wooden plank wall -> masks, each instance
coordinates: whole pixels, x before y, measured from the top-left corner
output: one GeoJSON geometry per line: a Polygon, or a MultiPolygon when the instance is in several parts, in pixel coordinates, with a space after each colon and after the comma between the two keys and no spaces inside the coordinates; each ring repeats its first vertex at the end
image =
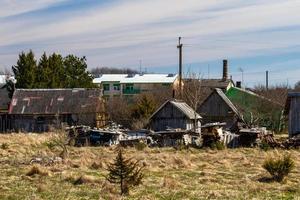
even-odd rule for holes
{"type": "Polygon", "coordinates": [[[291,137],[295,135],[300,134],[300,97],[294,97],[292,98],[291,99],[290,105],[289,118],[289,136],[291,137]]]}
{"type": "Polygon", "coordinates": [[[157,131],[161,131],[166,130],[166,128],[167,126],[173,128],[179,128],[186,129],[187,125],[188,124],[193,123],[193,121],[186,118],[186,116],[170,103],[168,103],[151,119],[150,126],[152,130],[157,131]]]}

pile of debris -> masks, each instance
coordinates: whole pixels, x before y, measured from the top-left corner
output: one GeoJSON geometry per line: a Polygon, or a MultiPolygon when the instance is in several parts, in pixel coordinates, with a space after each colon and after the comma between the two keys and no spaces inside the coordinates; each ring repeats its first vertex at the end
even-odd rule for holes
{"type": "Polygon", "coordinates": [[[296,148],[300,148],[300,135],[296,135],[298,136],[295,136],[286,140],[282,145],[287,149],[296,148]]]}
{"type": "Polygon", "coordinates": [[[80,146],[108,146],[116,144],[119,144],[119,141],[125,137],[126,137],[126,134],[121,129],[117,128],[113,128],[109,127],[102,129],[91,128],[86,126],[74,126],[66,129],[67,132],[70,139],[69,143],[73,145],[74,146],[80,146]]]}
{"type": "Polygon", "coordinates": [[[201,127],[202,137],[202,147],[211,147],[215,145],[217,143],[221,143],[229,147],[236,147],[238,144],[237,140],[238,136],[237,134],[229,132],[230,131],[225,131],[224,128],[226,125],[226,123],[222,123],[218,122],[216,123],[210,123],[206,124],[201,127]]]}
{"type": "Polygon", "coordinates": [[[246,147],[253,147],[258,146],[263,144],[267,145],[272,148],[283,148],[284,146],[274,138],[274,133],[268,130],[264,127],[259,127],[261,128],[242,129],[239,132],[239,146],[246,147]]]}

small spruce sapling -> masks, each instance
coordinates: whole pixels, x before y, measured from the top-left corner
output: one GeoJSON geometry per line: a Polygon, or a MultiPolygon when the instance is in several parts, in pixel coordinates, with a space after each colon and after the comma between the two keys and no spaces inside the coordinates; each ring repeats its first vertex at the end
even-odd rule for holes
{"type": "Polygon", "coordinates": [[[138,161],[132,161],[132,159],[127,159],[123,156],[123,152],[122,148],[118,148],[118,153],[113,163],[108,164],[108,169],[109,173],[106,179],[111,183],[120,185],[120,191],[121,195],[130,193],[129,192],[129,190],[131,186],[135,186],[141,184],[143,176],[144,176],[142,172],[144,167],[140,167],[138,161]]]}

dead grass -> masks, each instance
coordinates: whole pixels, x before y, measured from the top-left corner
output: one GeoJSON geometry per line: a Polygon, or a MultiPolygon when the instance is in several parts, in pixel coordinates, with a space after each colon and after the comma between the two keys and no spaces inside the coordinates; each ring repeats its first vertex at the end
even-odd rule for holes
{"type": "MultiPolygon", "coordinates": [[[[243,148],[239,149],[226,149],[221,151],[213,150],[201,150],[193,149],[177,151],[172,148],[146,148],[139,151],[134,148],[125,149],[126,156],[131,157],[141,161],[145,167],[145,177],[142,185],[132,189],[131,194],[123,199],[297,199],[300,195],[300,175],[300,150],[288,150],[295,160],[295,168],[289,175],[284,184],[273,182],[260,182],[260,178],[269,176],[267,172],[261,167],[266,157],[273,152],[283,154],[287,151],[279,150],[272,150],[265,152],[258,149],[243,148]]],[[[51,134],[12,134],[10,135],[0,135],[0,144],[7,144],[9,148],[0,148],[0,169],[1,173],[0,180],[0,199],[120,199],[117,187],[106,182],[105,177],[106,173],[106,163],[110,162],[115,156],[115,147],[85,147],[79,148],[69,147],[69,157],[62,163],[52,166],[28,165],[31,159],[38,156],[57,156],[59,149],[54,148],[50,149],[46,144],[51,139],[51,134]]]]}
{"type": "Polygon", "coordinates": [[[36,165],[32,166],[28,172],[27,171],[26,176],[32,176],[36,175],[47,176],[49,175],[49,173],[46,169],[42,169],[40,166],[36,165]]]}

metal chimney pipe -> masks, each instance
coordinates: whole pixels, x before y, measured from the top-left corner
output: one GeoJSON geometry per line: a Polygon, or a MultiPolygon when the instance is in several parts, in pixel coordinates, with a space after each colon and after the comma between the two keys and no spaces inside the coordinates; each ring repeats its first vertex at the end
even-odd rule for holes
{"type": "Polygon", "coordinates": [[[223,75],[222,79],[224,80],[228,80],[228,62],[225,58],[223,61],[223,75]]]}

